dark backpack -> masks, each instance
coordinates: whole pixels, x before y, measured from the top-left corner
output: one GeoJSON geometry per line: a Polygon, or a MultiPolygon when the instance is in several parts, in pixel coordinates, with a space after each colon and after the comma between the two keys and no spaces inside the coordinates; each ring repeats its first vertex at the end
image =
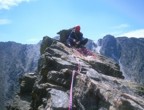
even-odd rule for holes
{"type": "Polygon", "coordinates": [[[65,45],[66,43],[66,42],[72,30],[73,29],[66,29],[68,30],[65,29],[60,31],[56,34],[59,34],[60,36],[60,42],[64,43],[65,45]]]}

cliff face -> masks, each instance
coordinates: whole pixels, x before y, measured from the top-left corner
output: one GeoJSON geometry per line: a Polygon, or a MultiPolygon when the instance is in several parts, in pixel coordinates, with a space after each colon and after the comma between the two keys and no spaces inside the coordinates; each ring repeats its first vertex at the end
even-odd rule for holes
{"type": "Polygon", "coordinates": [[[0,110],[3,110],[4,105],[5,101],[11,99],[15,94],[15,93],[18,89],[19,81],[19,77],[23,74],[27,72],[33,72],[37,70],[37,64],[40,53],[39,50],[39,44],[35,45],[23,45],[18,43],[12,42],[0,42],[0,60],[1,58],[0,65],[0,110]]]}
{"type": "Polygon", "coordinates": [[[73,110],[143,110],[144,108],[143,87],[133,82],[125,80],[120,69],[119,65],[114,61],[101,55],[92,53],[89,51],[86,52],[81,49],[75,49],[66,47],[65,45],[55,40],[48,37],[44,37],[41,46],[41,56],[39,60],[38,67],[38,75],[32,74],[27,74],[23,77],[21,81],[21,85],[20,94],[15,97],[15,99],[11,105],[7,106],[7,109],[10,110],[16,109],[17,110],[30,110],[28,109],[37,110],[67,110],[69,105],[70,86],[73,72],[75,73],[73,89],[73,94],[72,99],[73,101],[72,106],[73,110]],[[31,101],[30,99],[31,96],[31,101]]]}
{"type": "Polygon", "coordinates": [[[143,63],[144,57],[144,53],[143,55],[144,47],[144,39],[142,38],[133,38],[121,37],[115,38],[114,36],[108,35],[101,40],[101,42],[100,47],[101,45],[100,53],[103,55],[113,59],[119,63],[121,67],[121,69],[124,73],[125,78],[139,83],[144,84],[144,61],[143,63]]]}

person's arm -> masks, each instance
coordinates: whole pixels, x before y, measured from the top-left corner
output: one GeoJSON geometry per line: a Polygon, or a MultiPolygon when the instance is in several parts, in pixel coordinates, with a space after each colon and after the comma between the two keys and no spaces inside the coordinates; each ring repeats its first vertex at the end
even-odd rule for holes
{"type": "Polygon", "coordinates": [[[74,37],[74,30],[72,30],[69,35],[68,38],[69,39],[73,39],[74,37]]]}
{"type": "Polygon", "coordinates": [[[72,42],[76,42],[75,36],[75,32],[76,31],[72,30],[71,31],[66,42],[67,42],[68,45],[71,45],[72,42]]]}

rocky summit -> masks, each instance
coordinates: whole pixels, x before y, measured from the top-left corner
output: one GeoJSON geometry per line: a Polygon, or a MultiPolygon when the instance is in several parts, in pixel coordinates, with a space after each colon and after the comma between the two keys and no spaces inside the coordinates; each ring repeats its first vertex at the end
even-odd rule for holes
{"type": "Polygon", "coordinates": [[[38,65],[38,74],[25,74],[19,83],[21,83],[20,92],[15,98],[11,104],[7,106],[7,110],[68,110],[70,105],[72,105],[72,110],[144,110],[144,90],[142,86],[138,84],[124,79],[123,75],[118,64],[113,60],[103,56],[99,54],[93,53],[89,50],[85,53],[80,49],[68,48],[62,43],[49,37],[45,36],[42,42],[40,51],[41,55],[38,65]],[[72,93],[70,92],[70,88],[73,74],[74,75],[73,80],[74,80],[72,89],[72,93]],[[71,99],[68,97],[72,96],[71,99]]]}

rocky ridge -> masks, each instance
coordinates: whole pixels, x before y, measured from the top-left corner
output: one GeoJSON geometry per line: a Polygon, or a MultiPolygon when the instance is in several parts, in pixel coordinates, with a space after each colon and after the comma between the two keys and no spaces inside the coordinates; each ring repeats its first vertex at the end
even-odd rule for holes
{"type": "Polygon", "coordinates": [[[7,106],[7,110],[30,110],[28,109],[35,110],[67,110],[68,108],[70,84],[73,71],[77,69],[80,64],[80,71],[77,71],[74,81],[73,94],[73,110],[144,110],[144,92],[141,86],[133,82],[125,80],[120,69],[119,65],[114,61],[101,55],[97,54],[93,54],[90,56],[84,55],[78,50],[66,47],[65,45],[55,40],[48,37],[44,37],[41,46],[41,56],[39,60],[38,67],[38,75],[32,74],[25,74],[21,80],[21,88],[19,96],[17,95],[15,99],[11,105],[7,106]]]}

